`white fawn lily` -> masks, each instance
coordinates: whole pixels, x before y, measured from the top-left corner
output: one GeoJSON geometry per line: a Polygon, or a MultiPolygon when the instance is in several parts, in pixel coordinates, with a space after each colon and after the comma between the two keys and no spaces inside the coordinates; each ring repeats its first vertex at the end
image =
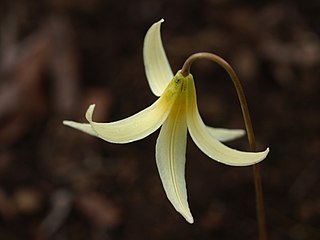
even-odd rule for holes
{"type": "Polygon", "coordinates": [[[163,48],[160,33],[160,27],[163,20],[160,20],[151,26],[145,37],[144,44],[143,53],[146,75],[151,89],[154,94],[159,97],[152,105],[130,117],[118,121],[107,123],[103,123],[95,122],[92,117],[94,111],[95,105],[90,105],[86,113],[86,118],[89,123],[81,123],[70,121],[63,121],[65,125],[69,126],[112,143],[129,143],[144,138],[154,132],[161,127],[160,133],[156,143],[156,161],[161,180],[165,191],[168,198],[174,207],[189,223],[193,223],[193,218],[188,205],[185,178],[185,162],[187,134],[187,129],[196,145],[208,156],[213,159],[224,164],[234,166],[248,166],[259,162],[266,158],[269,148],[262,152],[246,152],[233,149],[220,142],[234,139],[244,135],[246,131],[238,129],[233,130],[216,128],[209,127],[205,125],[198,111],[195,87],[193,78],[191,74],[184,76],[180,71],[174,76],[163,48]]]}

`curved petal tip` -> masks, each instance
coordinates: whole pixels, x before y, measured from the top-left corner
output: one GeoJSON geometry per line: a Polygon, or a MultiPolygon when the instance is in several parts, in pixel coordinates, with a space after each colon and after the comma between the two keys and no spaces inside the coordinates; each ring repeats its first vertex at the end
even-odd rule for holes
{"type": "Polygon", "coordinates": [[[184,216],[187,222],[191,224],[195,223],[194,222],[194,220],[192,216],[191,215],[189,216],[184,216]]]}
{"type": "Polygon", "coordinates": [[[91,122],[92,122],[92,118],[93,112],[95,108],[95,104],[91,104],[88,108],[85,116],[88,121],[91,122]]]}
{"type": "Polygon", "coordinates": [[[65,120],[64,119],[63,124],[66,126],[76,129],[93,136],[97,136],[96,132],[92,129],[91,125],[87,123],[82,123],[71,121],[65,120]]]}
{"type": "Polygon", "coordinates": [[[170,81],[174,77],[162,43],[160,30],[161,24],[165,19],[161,19],[152,25],[147,32],[145,36],[143,48],[143,58],[145,67],[145,71],[149,85],[152,91],[156,96],[160,96],[170,81]]]}

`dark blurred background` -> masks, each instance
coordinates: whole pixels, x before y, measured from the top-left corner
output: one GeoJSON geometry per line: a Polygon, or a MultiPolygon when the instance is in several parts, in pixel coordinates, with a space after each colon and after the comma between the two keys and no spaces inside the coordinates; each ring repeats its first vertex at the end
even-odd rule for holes
{"type": "MultiPolygon", "coordinates": [[[[165,19],[162,29],[163,42],[174,72],[180,69],[186,58],[192,53],[206,51],[218,54],[230,62],[238,73],[246,92],[256,134],[258,149],[262,150],[269,145],[271,152],[262,165],[262,172],[269,238],[275,240],[320,239],[320,165],[319,112],[320,88],[320,4],[318,0],[302,1],[257,1],[207,0],[190,1],[60,0],[31,1],[27,0],[1,0],[0,5],[0,240],[32,239],[36,240],[127,239],[247,239],[257,239],[254,187],[251,167],[228,167],[209,159],[188,139],[186,175],[190,207],[196,222],[191,226],[175,211],[165,196],[156,167],[154,152],[157,133],[137,142],[124,145],[111,144],[66,127],[61,124],[63,119],[84,121],[84,113],[90,103],[97,103],[95,119],[105,121],[119,120],[143,109],[155,101],[146,81],[142,57],[143,38],[149,27],[161,18],[165,19]]],[[[224,71],[211,62],[201,61],[192,66],[199,98],[199,107],[206,124],[218,127],[244,128],[241,113],[232,83],[224,71]]],[[[228,144],[239,149],[248,150],[247,140],[243,138],[228,144]]]]}

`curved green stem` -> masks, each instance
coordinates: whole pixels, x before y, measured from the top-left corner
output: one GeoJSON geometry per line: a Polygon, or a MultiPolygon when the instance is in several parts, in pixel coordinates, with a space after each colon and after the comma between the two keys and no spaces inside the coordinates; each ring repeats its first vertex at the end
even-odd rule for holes
{"type": "MultiPolygon", "coordinates": [[[[203,59],[207,59],[212,61],[218,64],[225,69],[231,78],[233,82],[235,88],[240,102],[241,108],[246,130],[251,152],[256,150],[255,137],[245,95],[240,81],[232,67],[223,59],[217,55],[210,53],[202,52],[191,55],[185,62],[180,73],[184,76],[188,76],[190,73],[190,69],[193,62],[197,60],[203,59]]],[[[260,168],[259,164],[255,164],[253,167],[254,180],[256,197],[256,205],[258,225],[259,235],[259,240],[267,240],[266,221],[264,207],[264,202],[261,177],[260,168]]]]}

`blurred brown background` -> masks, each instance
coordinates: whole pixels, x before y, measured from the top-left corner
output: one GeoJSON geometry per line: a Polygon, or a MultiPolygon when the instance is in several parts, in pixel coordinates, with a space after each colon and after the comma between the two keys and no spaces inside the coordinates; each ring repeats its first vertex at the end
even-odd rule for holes
{"type": "MultiPolygon", "coordinates": [[[[155,99],[148,87],[142,59],[143,38],[148,28],[161,18],[165,19],[162,29],[163,42],[174,72],[180,69],[185,59],[192,53],[206,51],[219,54],[233,65],[240,77],[246,93],[260,151],[269,145],[271,152],[262,165],[269,238],[276,240],[320,239],[320,164],[319,113],[320,61],[320,1],[234,1],[230,0],[164,1],[51,0],[39,1],[17,0],[1,0],[0,5],[0,240],[33,239],[37,240],[168,239],[257,239],[254,193],[251,168],[228,167],[211,160],[188,139],[186,175],[190,207],[196,222],[191,226],[174,210],[164,194],[155,163],[154,150],[157,133],[137,142],[124,145],[111,144],[61,125],[63,118],[84,121],[84,113],[90,103],[97,103],[96,120],[111,121],[121,119],[149,106],[155,99]]],[[[192,69],[197,86],[200,111],[206,123],[218,127],[244,128],[239,106],[232,84],[226,73],[213,63],[203,61],[195,64],[192,69]]],[[[247,140],[243,138],[229,144],[235,148],[248,150],[247,140]]]]}

